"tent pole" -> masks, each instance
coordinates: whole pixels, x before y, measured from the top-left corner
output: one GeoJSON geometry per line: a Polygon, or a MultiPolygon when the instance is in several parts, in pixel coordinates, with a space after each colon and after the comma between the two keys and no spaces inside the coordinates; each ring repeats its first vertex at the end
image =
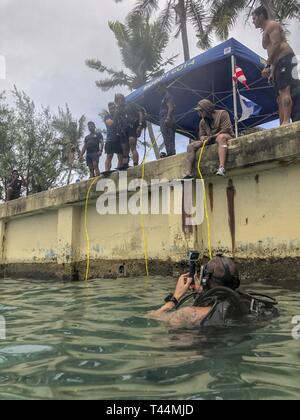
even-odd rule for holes
{"type": "Polygon", "coordinates": [[[239,135],[238,130],[238,115],[237,96],[237,83],[234,79],[234,77],[236,66],[236,59],[234,55],[233,54],[231,58],[232,68],[232,75],[233,91],[233,95],[234,111],[235,131],[236,138],[238,138],[239,135]]]}

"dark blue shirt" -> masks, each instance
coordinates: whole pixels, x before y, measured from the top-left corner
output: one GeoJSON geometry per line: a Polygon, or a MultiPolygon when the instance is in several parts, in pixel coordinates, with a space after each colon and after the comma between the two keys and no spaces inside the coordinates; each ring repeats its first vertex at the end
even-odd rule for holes
{"type": "Polygon", "coordinates": [[[100,132],[96,132],[96,133],[88,135],[85,139],[85,143],[88,155],[89,154],[95,153],[100,151],[100,144],[104,143],[103,142],[103,137],[101,133],[100,132]]]}
{"type": "MultiPolygon", "coordinates": [[[[168,91],[162,101],[160,111],[160,121],[163,122],[167,118],[169,110],[169,107],[167,106],[171,105],[175,110],[175,101],[173,95],[170,93],[168,91]]],[[[173,112],[171,116],[172,118],[173,116],[173,112]]]]}

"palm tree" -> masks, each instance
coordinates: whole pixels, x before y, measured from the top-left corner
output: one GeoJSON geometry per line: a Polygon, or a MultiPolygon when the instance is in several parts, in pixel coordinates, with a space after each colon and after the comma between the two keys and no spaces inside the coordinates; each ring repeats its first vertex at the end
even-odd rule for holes
{"type": "Polygon", "coordinates": [[[80,153],[80,141],[84,134],[86,117],[82,116],[77,122],[73,117],[68,105],[66,105],[66,109],[58,108],[58,115],[54,117],[52,125],[59,135],[57,142],[61,149],[62,155],[62,164],[65,169],[61,171],[65,173],[66,181],[67,185],[71,184],[73,172],[75,172],[81,175],[85,175],[85,166],[78,162],[76,158],[80,153]]]}
{"type": "Polygon", "coordinates": [[[161,27],[159,22],[150,23],[149,17],[144,17],[140,14],[134,14],[127,17],[125,25],[119,21],[109,22],[109,27],[113,32],[117,41],[120,50],[122,61],[129,73],[122,70],[117,71],[104,65],[98,60],[87,60],[86,63],[89,67],[102,73],[106,73],[111,77],[96,82],[96,85],[105,92],[118,86],[124,86],[132,90],[136,89],[146,83],[153,78],[161,76],[164,72],[164,68],[169,64],[173,64],[176,57],[164,60],[163,55],[169,41],[169,36],[161,27]]]}
{"type": "Polygon", "coordinates": [[[255,7],[262,5],[268,10],[270,18],[285,23],[286,20],[296,18],[300,18],[300,2],[296,0],[217,0],[213,0],[209,2],[211,16],[206,31],[206,36],[209,37],[213,31],[214,31],[219,38],[223,40],[228,38],[230,29],[235,25],[241,13],[246,12],[246,20],[248,20],[252,11],[253,11],[255,7]]]}
{"type": "Polygon", "coordinates": [[[162,11],[159,16],[158,20],[163,30],[169,33],[175,29],[176,31],[176,37],[181,35],[183,48],[185,62],[190,59],[190,52],[187,28],[188,24],[192,24],[196,32],[199,47],[205,49],[210,46],[209,38],[205,36],[205,24],[208,16],[207,1],[203,0],[138,0],[133,13],[143,13],[150,14],[161,9],[162,11]]]}
{"type": "MultiPolygon", "coordinates": [[[[123,86],[133,90],[143,85],[153,79],[162,75],[166,66],[174,63],[175,56],[166,60],[162,56],[169,42],[169,36],[160,25],[160,22],[151,23],[149,17],[136,13],[128,16],[124,24],[118,21],[113,22],[109,22],[109,27],[113,31],[119,47],[123,64],[128,69],[127,73],[123,70],[117,71],[102,64],[101,60],[87,60],[86,64],[91,68],[100,72],[108,74],[109,77],[96,82],[96,85],[104,91],[107,91],[119,86],[123,86]]],[[[159,151],[156,144],[151,125],[148,125],[149,132],[156,156],[159,157],[159,151]]]]}

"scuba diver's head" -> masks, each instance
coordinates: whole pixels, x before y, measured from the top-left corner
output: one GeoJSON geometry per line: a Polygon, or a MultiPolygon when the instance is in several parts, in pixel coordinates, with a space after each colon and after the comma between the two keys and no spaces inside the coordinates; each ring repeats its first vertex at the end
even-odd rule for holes
{"type": "Polygon", "coordinates": [[[212,119],[213,114],[215,111],[215,106],[210,100],[206,99],[200,101],[195,109],[199,114],[202,119],[212,119]]]}
{"type": "Polygon", "coordinates": [[[217,257],[210,261],[207,265],[202,268],[201,281],[201,285],[204,291],[219,287],[225,287],[234,290],[238,289],[240,286],[240,282],[238,270],[236,265],[234,261],[219,254],[217,257]]]}

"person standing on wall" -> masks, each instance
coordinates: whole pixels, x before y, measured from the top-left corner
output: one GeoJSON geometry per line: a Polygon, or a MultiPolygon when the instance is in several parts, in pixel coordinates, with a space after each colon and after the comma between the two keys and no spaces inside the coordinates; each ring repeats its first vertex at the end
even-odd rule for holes
{"type": "Polygon", "coordinates": [[[85,138],[84,145],[82,152],[80,156],[80,160],[82,160],[86,152],[86,161],[90,171],[90,179],[95,177],[100,176],[99,163],[100,157],[102,156],[104,143],[102,134],[96,131],[96,126],[94,122],[89,122],[88,127],[90,134],[85,138]]]}
{"type": "Polygon", "coordinates": [[[283,26],[278,22],[270,20],[267,9],[262,6],[254,10],[252,17],[255,28],[263,30],[263,46],[268,52],[268,59],[267,64],[262,73],[263,78],[268,78],[270,82],[274,82],[278,97],[279,112],[281,125],[286,125],[290,123],[293,109],[292,90],[299,79],[297,69],[297,59],[293,50],[287,41],[283,26]]]}
{"type": "Polygon", "coordinates": [[[13,172],[12,170],[12,176],[8,183],[7,188],[7,201],[10,201],[15,200],[20,198],[21,196],[22,187],[26,187],[27,185],[26,181],[22,175],[20,176],[18,171],[14,170],[13,172]]]}
{"type": "Polygon", "coordinates": [[[123,152],[123,167],[118,169],[126,170],[129,166],[129,154],[131,150],[134,166],[138,166],[139,162],[139,155],[137,149],[137,140],[141,135],[144,125],[144,117],[143,113],[135,103],[126,103],[125,95],[117,94],[115,97],[116,110],[115,117],[115,121],[116,133],[120,140],[123,152]]]}
{"type": "Polygon", "coordinates": [[[157,88],[158,93],[163,96],[161,104],[159,119],[160,117],[160,125],[161,131],[164,141],[168,157],[176,155],[175,139],[176,133],[176,126],[174,116],[175,111],[176,107],[175,101],[173,95],[169,91],[167,87],[161,84],[157,88]]]}
{"type": "Polygon", "coordinates": [[[114,102],[108,103],[108,112],[104,118],[104,122],[106,126],[107,130],[107,134],[105,148],[105,152],[107,156],[105,164],[105,171],[108,172],[111,170],[114,154],[117,154],[118,158],[118,168],[122,167],[123,163],[123,152],[122,147],[120,143],[120,140],[116,134],[115,122],[114,121],[116,110],[116,106],[114,102]]]}

